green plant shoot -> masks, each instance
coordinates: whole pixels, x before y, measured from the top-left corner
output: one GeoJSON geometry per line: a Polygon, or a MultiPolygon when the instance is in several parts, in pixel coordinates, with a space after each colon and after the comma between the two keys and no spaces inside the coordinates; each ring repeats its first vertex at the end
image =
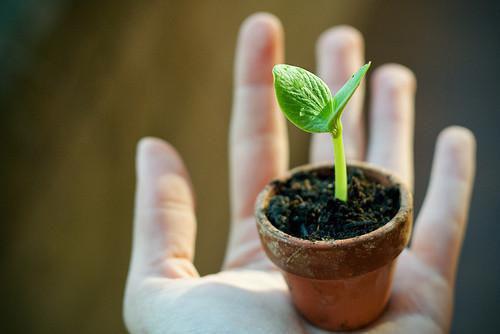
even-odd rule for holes
{"type": "Polygon", "coordinates": [[[274,87],[278,103],[286,118],[299,128],[307,132],[316,133],[330,133],[332,137],[335,162],[335,198],[346,202],[348,193],[347,184],[347,170],[342,135],[342,129],[341,116],[346,105],[360,84],[371,64],[370,62],[360,68],[333,97],[328,87],[320,78],[306,70],[299,67],[283,64],[279,64],[273,67],[274,87]]]}

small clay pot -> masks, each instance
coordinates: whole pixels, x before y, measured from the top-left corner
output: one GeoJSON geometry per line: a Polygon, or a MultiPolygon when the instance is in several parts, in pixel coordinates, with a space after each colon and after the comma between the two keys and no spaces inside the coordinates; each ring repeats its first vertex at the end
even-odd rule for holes
{"type": "MultiPolygon", "coordinates": [[[[397,213],[388,223],[369,233],[349,239],[326,241],[311,241],[291,236],[274,227],[265,215],[270,200],[274,195],[276,190],[272,182],[260,193],[256,205],[257,227],[264,250],[273,263],[280,268],[288,285],[294,305],[299,312],[314,325],[329,330],[352,330],[365,326],[381,315],[389,299],[396,259],[409,242],[412,227],[413,213],[412,195],[401,181],[388,172],[365,163],[357,162],[349,164],[348,168],[360,168],[369,179],[384,185],[395,185],[399,188],[400,198],[400,207],[397,213]]],[[[287,180],[293,173],[331,168],[331,165],[306,165],[293,170],[280,180],[287,180]]]]}

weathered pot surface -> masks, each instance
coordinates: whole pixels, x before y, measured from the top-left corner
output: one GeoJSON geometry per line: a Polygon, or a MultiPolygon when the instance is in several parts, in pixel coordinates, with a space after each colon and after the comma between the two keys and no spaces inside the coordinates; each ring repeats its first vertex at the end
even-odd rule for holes
{"type": "MultiPolygon", "coordinates": [[[[273,263],[280,268],[289,287],[292,299],[298,311],[308,320],[319,327],[330,330],[350,330],[362,327],[373,321],[382,313],[389,298],[396,258],[406,246],[410,238],[413,216],[413,208],[412,197],[406,186],[395,176],[384,170],[362,162],[349,163],[349,168],[360,168],[368,178],[385,185],[395,185],[399,188],[400,198],[400,207],[397,213],[388,223],[369,233],[349,239],[325,241],[311,241],[291,236],[272,226],[265,213],[270,200],[276,191],[272,182],[260,193],[256,205],[257,226],[264,250],[273,263]]],[[[305,165],[292,170],[280,180],[285,180],[295,173],[300,172],[332,168],[328,165],[305,165]]]]}

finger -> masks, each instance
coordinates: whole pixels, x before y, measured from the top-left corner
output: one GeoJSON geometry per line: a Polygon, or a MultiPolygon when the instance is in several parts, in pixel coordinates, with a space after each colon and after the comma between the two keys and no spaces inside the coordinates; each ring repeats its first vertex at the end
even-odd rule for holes
{"type": "Polygon", "coordinates": [[[192,277],[198,275],[192,263],[193,258],[196,226],[193,199],[187,173],[180,158],[173,147],[160,139],[144,138],[139,142],[137,156],[137,184],[131,268],[130,276],[157,275],[170,278],[192,277]]]}
{"type": "Polygon", "coordinates": [[[473,134],[467,129],[459,127],[449,127],[442,132],[438,139],[434,160],[430,184],[416,227],[412,248],[418,256],[430,265],[453,284],[462,242],[466,226],[475,170],[475,140],[473,134]]]}
{"type": "Polygon", "coordinates": [[[386,64],[375,71],[371,84],[373,97],[372,101],[370,119],[371,124],[368,156],[367,161],[386,168],[397,174],[411,189],[413,185],[413,138],[414,116],[414,100],[416,88],[416,80],[414,74],[407,68],[401,65],[393,64],[386,64]]]}
{"type": "MultiPolygon", "coordinates": [[[[260,256],[261,252],[256,229],[253,217],[255,199],[260,191],[269,181],[285,172],[288,165],[288,157],[287,136],[285,122],[276,105],[273,84],[272,69],[275,64],[283,61],[283,32],[279,20],[270,14],[260,13],[247,18],[240,29],[236,53],[235,74],[235,86],[233,110],[230,128],[230,141],[231,207],[232,223],[227,256],[231,257],[235,248],[244,248],[246,243],[256,243],[258,250],[252,246],[248,251],[260,256]]],[[[240,263],[242,259],[237,260],[229,262],[240,263]]]]}
{"type": "Polygon", "coordinates": [[[254,202],[258,193],[268,181],[284,172],[287,167],[288,156],[286,130],[283,118],[277,109],[273,86],[272,69],[275,64],[283,61],[283,35],[281,25],[277,19],[269,14],[260,14],[251,15],[243,24],[239,34],[236,56],[235,75],[235,87],[233,111],[230,129],[230,153],[233,214],[236,220],[253,215],[254,202]]]}
{"type": "MultiPolygon", "coordinates": [[[[364,63],[364,42],[361,33],[357,30],[349,26],[339,26],[326,31],[322,34],[318,40],[316,49],[318,68],[318,74],[328,85],[334,95],[345,83],[364,63]]],[[[345,152],[347,159],[352,159],[361,160],[364,155],[364,132],[362,108],[364,96],[364,85],[361,85],[348,103],[342,117],[343,131],[345,139],[345,152]]],[[[333,150],[330,134],[316,134],[312,136],[311,150],[310,153],[312,162],[333,161],[333,150]]]]}

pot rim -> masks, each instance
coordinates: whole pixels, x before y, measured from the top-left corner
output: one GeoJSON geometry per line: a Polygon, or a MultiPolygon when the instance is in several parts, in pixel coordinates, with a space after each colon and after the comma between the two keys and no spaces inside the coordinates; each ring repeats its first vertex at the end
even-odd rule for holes
{"type": "Polygon", "coordinates": [[[288,244],[292,244],[297,247],[321,250],[337,249],[347,247],[351,248],[372,240],[380,238],[392,231],[396,229],[405,222],[412,211],[413,203],[412,195],[407,186],[403,183],[401,179],[386,169],[366,162],[356,161],[349,161],[347,167],[355,167],[386,179],[388,183],[397,186],[400,194],[399,209],[393,218],[388,222],[382,226],[370,232],[355,237],[344,239],[321,240],[313,241],[293,236],[282,231],[275,227],[269,220],[265,212],[272,197],[275,186],[275,182],[281,182],[289,178],[294,174],[298,172],[308,172],[314,170],[326,168],[331,168],[333,164],[325,162],[321,163],[301,165],[290,170],[284,175],[271,181],[261,192],[258,197],[256,203],[256,210],[257,222],[270,234],[275,238],[288,244]]]}

